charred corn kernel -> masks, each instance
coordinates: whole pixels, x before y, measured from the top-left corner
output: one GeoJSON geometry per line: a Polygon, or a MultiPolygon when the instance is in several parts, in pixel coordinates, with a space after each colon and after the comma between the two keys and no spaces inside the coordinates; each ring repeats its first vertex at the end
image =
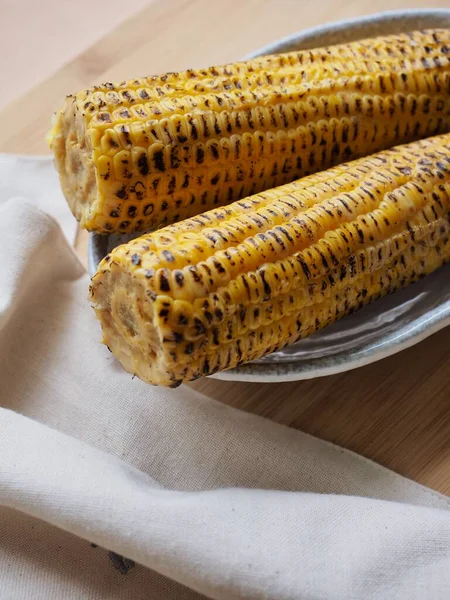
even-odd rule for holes
{"type": "Polygon", "coordinates": [[[57,114],[49,137],[64,192],[73,212],[84,228],[99,232],[130,232],[159,227],[326,168],[388,147],[450,130],[450,30],[437,30],[391,36],[325,48],[263,57],[236,64],[128,81],[117,85],[103,84],[68,97],[64,106],[57,114]]]}
{"type": "Polygon", "coordinates": [[[91,294],[92,302],[103,328],[104,341],[128,371],[151,383],[172,386],[253,360],[302,338],[370,302],[414,281],[450,260],[450,133],[389,150],[351,162],[259,194],[145,235],[117,248],[102,261],[92,281],[91,294]]]}

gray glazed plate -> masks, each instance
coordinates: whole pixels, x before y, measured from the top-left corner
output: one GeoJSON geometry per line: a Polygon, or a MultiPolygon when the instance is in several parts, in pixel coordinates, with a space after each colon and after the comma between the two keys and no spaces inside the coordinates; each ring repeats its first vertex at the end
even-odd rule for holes
{"type": "MultiPolygon", "coordinates": [[[[420,282],[364,308],[306,339],[264,358],[234,369],[215,374],[214,378],[232,381],[275,382],[302,380],[347,371],[383,359],[417,343],[450,324],[450,265],[447,265],[420,282]]],[[[345,21],[341,21],[309,29],[282,39],[251,54],[247,58],[263,54],[310,48],[388,34],[427,28],[450,27],[450,10],[429,9],[425,10],[393,11],[345,21]]],[[[89,269],[92,276],[101,259],[116,246],[136,236],[105,236],[91,235],[89,242],[89,269]]]]}

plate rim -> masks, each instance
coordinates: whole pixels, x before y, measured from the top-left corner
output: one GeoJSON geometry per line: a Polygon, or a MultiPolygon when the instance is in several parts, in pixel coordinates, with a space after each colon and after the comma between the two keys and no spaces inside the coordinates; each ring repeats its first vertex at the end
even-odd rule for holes
{"type": "MultiPolygon", "coordinates": [[[[232,370],[224,371],[209,376],[218,380],[260,383],[293,382],[329,376],[354,370],[390,357],[411,347],[412,347],[450,325],[450,300],[427,313],[428,317],[419,323],[416,319],[416,325],[411,334],[404,334],[400,341],[395,341],[401,334],[401,330],[387,336],[384,340],[370,346],[362,347],[347,360],[348,354],[337,354],[335,358],[319,358],[311,360],[312,368],[299,370],[297,361],[287,361],[276,363],[249,363],[232,370]],[[279,369],[286,369],[286,373],[280,373],[279,369]]],[[[441,268],[448,268],[450,265],[445,265],[441,268]]]]}
{"type": "Polygon", "coordinates": [[[303,42],[309,38],[319,34],[337,33],[349,27],[356,28],[361,25],[373,23],[382,23],[386,21],[405,20],[412,18],[442,17],[446,18],[450,17],[450,8],[432,8],[428,9],[424,8],[411,8],[402,10],[396,9],[388,11],[381,11],[358,17],[353,17],[346,19],[341,19],[318,25],[286,35],[273,42],[266,44],[258,49],[247,54],[242,60],[246,60],[266,54],[281,52],[276,49],[283,45],[303,42]]]}

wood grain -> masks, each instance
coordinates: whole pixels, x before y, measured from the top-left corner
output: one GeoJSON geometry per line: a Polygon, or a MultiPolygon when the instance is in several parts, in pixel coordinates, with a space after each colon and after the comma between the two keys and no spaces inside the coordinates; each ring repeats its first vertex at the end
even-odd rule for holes
{"type": "MultiPolygon", "coordinates": [[[[206,379],[193,384],[194,388],[217,400],[302,430],[353,450],[415,480],[444,493],[450,494],[450,337],[448,328],[399,355],[348,373],[304,382],[281,384],[258,384],[232,383],[206,379]]],[[[24,96],[17,99],[0,113],[0,151],[38,153],[46,152],[44,137],[52,113],[61,103],[66,94],[100,81],[116,80],[189,67],[198,67],[233,60],[260,46],[299,29],[338,19],[390,9],[427,7],[427,2],[375,0],[354,2],[298,0],[230,0],[223,2],[208,0],[166,0],[154,2],[66,64],[24,96]]],[[[83,232],[76,241],[80,254],[85,257],[86,236],[83,232]]],[[[434,6],[449,7],[446,1],[434,2],[434,6]]]]}
{"type": "Polygon", "coordinates": [[[38,4],[33,0],[27,0],[20,2],[16,0],[1,0],[0,37],[0,72],[4,83],[0,97],[0,110],[20,94],[23,94],[49,76],[65,62],[72,60],[81,52],[123,21],[139,11],[148,4],[148,0],[134,0],[128,3],[121,0],[108,0],[108,11],[103,2],[92,2],[92,0],[77,0],[75,11],[72,0],[40,0],[38,4]]]}

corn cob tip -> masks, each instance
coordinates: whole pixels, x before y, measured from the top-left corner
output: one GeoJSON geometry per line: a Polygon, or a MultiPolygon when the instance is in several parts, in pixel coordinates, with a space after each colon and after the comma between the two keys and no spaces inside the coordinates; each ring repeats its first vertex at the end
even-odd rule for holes
{"type": "Polygon", "coordinates": [[[162,334],[160,330],[155,325],[156,316],[154,307],[152,303],[145,303],[145,325],[129,306],[129,299],[125,290],[133,288],[135,297],[145,298],[145,286],[129,272],[122,270],[115,261],[110,264],[104,262],[100,265],[98,274],[92,280],[93,297],[91,301],[93,307],[103,326],[103,336],[102,343],[108,347],[126,370],[131,373],[136,374],[145,381],[174,388],[182,382],[174,378],[169,368],[165,365],[162,334]]]}
{"type": "Polygon", "coordinates": [[[72,212],[83,228],[89,228],[90,215],[95,208],[97,197],[96,173],[92,158],[92,145],[89,137],[86,133],[86,123],[84,117],[74,97],[68,96],[61,110],[54,115],[51,128],[47,136],[47,140],[54,155],[55,163],[60,179],[61,187],[72,212]]]}

